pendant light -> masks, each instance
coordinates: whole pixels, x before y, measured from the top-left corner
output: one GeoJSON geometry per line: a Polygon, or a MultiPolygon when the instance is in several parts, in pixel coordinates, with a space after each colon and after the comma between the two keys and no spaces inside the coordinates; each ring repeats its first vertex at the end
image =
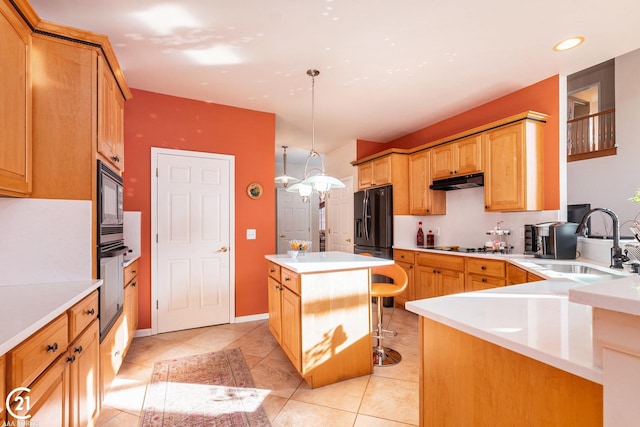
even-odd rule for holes
{"type": "Polygon", "coordinates": [[[282,184],[285,189],[290,183],[296,183],[300,181],[300,180],[294,177],[287,175],[287,150],[288,146],[282,146],[284,151],[283,156],[283,175],[279,176],[275,178],[275,184],[282,184]]]}
{"type": "Polygon", "coordinates": [[[343,188],[346,186],[339,180],[326,174],[324,162],[320,154],[315,151],[315,104],[315,77],[319,75],[319,71],[314,69],[309,69],[306,74],[312,77],[312,106],[311,110],[312,120],[312,145],[311,150],[305,162],[304,177],[303,181],[295,184],[288,188],[286,192],[298,192],[303,202],[308,202],[310,197],[314,192],[318,194],[320,201],[324,200],[327,193],[333,188],[343,188]],[[309,169],[310,161],[314,158],[318,158],[320,162],[320,167],[313,167],[309,169]]]}

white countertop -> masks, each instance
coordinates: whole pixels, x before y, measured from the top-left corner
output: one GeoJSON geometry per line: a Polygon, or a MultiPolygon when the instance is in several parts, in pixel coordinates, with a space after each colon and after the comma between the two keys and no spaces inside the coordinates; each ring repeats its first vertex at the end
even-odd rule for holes
{"type": "Polygon", "coordinates": [[[634,274],[625,278],[576,288],[569,290],[569,300],[576,303],[589,305],[594,307],[640,316],[640,275],[634,274]]]}
{"type": "Polygon", "coordinates": [[[555,279],[474,292],[464,293],[415,301],[406,303],[406,309],[415,313],[529,357],[597,383],[602,383],[602,371],[593,365],[593,354],[591,332],[591,306],[569,302],[568,291],[584,285],[567,279],[555,279]]]}
{"type": "Polygon", "coordinates": [[[0,285],[0,301],[2,301],[2,310],[0,310],[0,355],[4,354],[64,312],[100,286],[102,282],[101,280],[88,280],[53,283],[48,283],[13,285],[0,285]]]}
{"type": "Polygon", "coordinates": [[[295,259],[286,254],[270,255],[265,255],[266,259],[292,271],[299,273],[314,273],[330,271],[361,269],[370,268],[376,266],[393,264],[393,260],[365,256],[349,253],[333,251],[331,252],[311,252],[298,255],[295,259]]]}

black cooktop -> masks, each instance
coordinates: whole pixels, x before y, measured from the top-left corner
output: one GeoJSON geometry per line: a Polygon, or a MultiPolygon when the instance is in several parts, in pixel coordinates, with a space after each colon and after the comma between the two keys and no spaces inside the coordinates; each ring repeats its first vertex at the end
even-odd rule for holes
{"type": "Polygon", "coordinates": [[[464,247],[452,245],[450,246],[436,246],[432,248],[424,247],[426,249],[431,249],[445,251],[449,252],[468,253],[510,253],[513,248],[512,247],[506,248],[502,250],[494,250],[484,247],[470,248],[472,247],[464,247]]]}

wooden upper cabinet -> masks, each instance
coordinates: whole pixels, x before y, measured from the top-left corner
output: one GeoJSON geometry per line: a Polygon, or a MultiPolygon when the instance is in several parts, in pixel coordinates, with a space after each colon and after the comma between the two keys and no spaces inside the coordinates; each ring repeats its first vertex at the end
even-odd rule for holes
{"type": "Polygon", "coordinates": [[[98,152],[113,166],[120,171],[124,171],[124,99],[116,83],[114,76],[102,57],[98,56],[98,109],[97,113],[98,123],[98,152]]]}
{"type": "Polygon", "coordinates": [[[428,189],[432,181],[430,170],[431,158],[433,155],[433,150],[427,150],[413,154],[409,156],[409,213],[412,215],[421,215],[442,214],[446,214],[446,196],[444,191],[435,191],[428,189]]]}
{"type": "Polygon", "coordinates": [[[359,165],[358,170],[359,183],[358,188],[363,189],[375,186],[387,185],[392,183],[392,176],[391,172],[392,166],[392,161],[391,156],[387,156],[359,165]]]}
{"type": "Polygon", "coordinates": [[[431,175],[433,179],[441,179],[454,176],[465,175],[482,171],[482,139],[481,135],[476,135],[453,142],[444,144],[432,149],[432,160],[431,165],[432,171],[431,175]]]}
{"type": "Polygon", "coordinates": [[[31,79],[30,68],[31,32],[9,3],[5,0],[0,0],[0,63],[3,69],[0,88],[0,195],[11,196],[28,196],[32,189],[31,170],[32,143],[31,138],[31,79]]]}
{"type": "Polygon", "coordinates": [[[485,211],[524,211],[541,210],[543,206],[543,174],[542,167],[544,162],[543,153],[543,123],[539,121],[526,119],[484,133],[485,191],[485,211]]]}
{"type": "Polygon", "coordinates": [[[360,162],[351,162],[358,167],[358,189],[360,190],[383,185],[393,185],[393,209],[394,215],[409,215],[409,185],[408,162],[408,156],[403,153],[390,153],[377,158],[360,162]]]}

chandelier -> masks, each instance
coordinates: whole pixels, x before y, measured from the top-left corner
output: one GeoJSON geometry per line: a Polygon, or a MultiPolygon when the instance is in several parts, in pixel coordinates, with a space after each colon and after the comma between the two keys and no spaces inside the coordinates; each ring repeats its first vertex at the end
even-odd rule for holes
{"type": "Polygon", "coordinates": [[[287,150],[288,146],[282,146],[284,151],[283,156],[283,175],[279,176],[275,178],[275,184],[282,184],[285,188],[291,183],[296,183],[300,181],[300,180],[294,177],[287,175],[286,163],[287,161],[287,150]]]}
{"type": "Polygon", "coordinates": [[[312,94],[311,112],[312,120],[312,142],[311,150],[305,162],[304,177],[302,181],[287,188],[286,192],[297,192],[305,203],[308,202],[313,193],[317,193],[321,202],[323,201],[328,193],[333,188],[343,188],[346,186],[339,180],[326,174],[324,162],[320,154],[316,152],[314,147],[315,141],[315,112],[314,108],[315,94],[315,77],[319,75],[319,71],[314,69],[308,69],[307,73],[312,79],[312,86],[311,84],[312,94]],[[321,166],[309,168],[310,162],[313,158],[318,158],[321,166]]]}

